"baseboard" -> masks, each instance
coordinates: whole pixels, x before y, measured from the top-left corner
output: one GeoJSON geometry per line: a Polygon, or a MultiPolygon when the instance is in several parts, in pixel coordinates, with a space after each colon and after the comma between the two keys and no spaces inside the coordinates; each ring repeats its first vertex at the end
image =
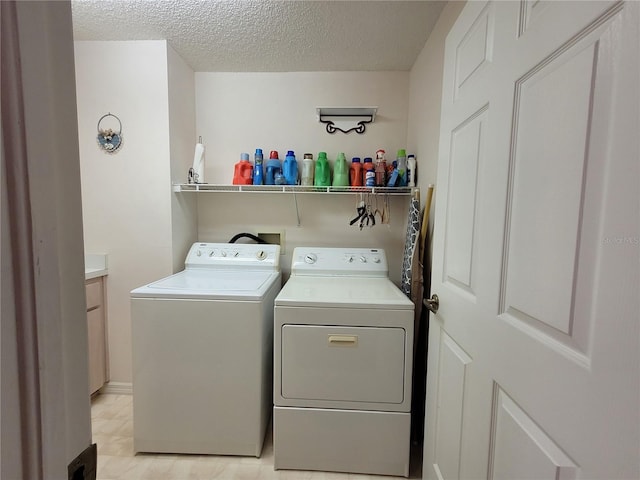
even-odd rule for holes
{"type": "Polygon", "coordinates": [[[124,382],[115,382],[111,381],[104,385],[99,391],[99,393],[104,394],[113,394],[128,395],[132,395],[132,383],[124,382]]]}

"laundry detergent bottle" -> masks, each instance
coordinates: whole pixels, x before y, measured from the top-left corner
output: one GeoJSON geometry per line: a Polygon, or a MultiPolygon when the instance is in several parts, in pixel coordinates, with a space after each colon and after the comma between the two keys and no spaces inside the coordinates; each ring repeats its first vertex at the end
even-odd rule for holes
{"type": "Polygon", "coordinates": [[[344,152],[339,152],[334,165],[334,169],[333,186],[349,186],[349,168],[345,156],[344,152]]]}
{"type": "Polygon", "coordinates": [[[315,172],[314,185],[321,187],[327,187],[331,185],[331,178],[330,167],[327,159],[326,152],[319,152],[317,160],[315,166],[315,172]]]}
{"type": "Polygon", "coordinates": [[[290,185],[297,185],[298,181],[298,168],[297,161],[295,157],[294,151],[288,151],[283,164],[283,174],[286,180],[286,183],[290,185]]]}
{"type": "Polygon", "coordinates": [[[350,186],[363,186],[362,175],[362,165],[359,157],[353,157],[352,162],[350,166],[349,177],[350,175],[350,186]]]}
{"type": "Polygon", "coordinates": [[[407,186],[407,161],[406,152],[403,148],[397,151],[397,162],[398,176],[397,187],[403,187],[407,186]]]}
{"type": "Polygon", "coordinates": [[[276,176],[282,176],[281,167],[281,163],[279,159],[277,151],[271,151],[269,160],[266,162],[266,166],[265,185],[275,185],[276,176]]]}
{"type": "Polygon", "coordinates": [[[364,160],[363,170],[364,172],[364,186],[369,187],[375,187],[375,168],[371,157],[365,157],[364,160]]]}
{"type": "Polygon", "coordinates": [[[255,152],[254,158],[254,162],[253,185],[262,185],[264,182],[263,157],[262,149],[257,148],[255,152]]]}
{"type": "Polygon", "coordinates": [[[399,174],[397,164],[398,166],[398,162],[394,160],[392,163],[387,186],[390,187],[399,187],[399,174]]]}
{"type": "Polygon", "coordinates": [[[301,186],[313,186],[314,182],[314,171],[315,167],[312,153],[305,153],[302,163],[301,182],[301,186]]]}
{"type": "Polygon", "coordinates": [[[249,161],[249,153],[242,153],[241,158],[239,162],[235,164],[233,180],[233,185],[251,185],[253,182],[253,167],[249,161]]]}

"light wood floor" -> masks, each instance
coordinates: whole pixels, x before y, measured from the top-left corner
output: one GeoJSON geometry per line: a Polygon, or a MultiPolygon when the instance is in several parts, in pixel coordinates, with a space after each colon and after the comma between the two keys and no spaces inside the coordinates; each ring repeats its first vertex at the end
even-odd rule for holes
{"type": "MultiPolygon", "coordinates": [[[[261,458],[249,457],[185,455],[169,455],[133,454],[132,396],[128,395],[100,394],[92,399],[92,422],[93,442],[97,443],[98,455],[98,480],[211,480],[215,479],[232,480],[370,480],[396,480],[405,478],[373,475],[284,470],[273,471],[273,450],[271,430],[268,430],[261,458]]],[[[416,451],[411,460],[411,479],[421,479],[421,446],[414,445],[416,451]]]]}

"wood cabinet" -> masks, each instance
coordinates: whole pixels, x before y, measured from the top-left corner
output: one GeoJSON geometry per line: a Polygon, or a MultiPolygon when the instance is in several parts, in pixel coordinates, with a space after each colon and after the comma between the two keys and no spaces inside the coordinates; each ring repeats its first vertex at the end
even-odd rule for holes
{"type": "Polygon", "coordinates": [[[98,277],[86,281],[85,285],[87,309],[88,339],[89,392],[91,394],[97,392],[108,380],[108,360],[106,334],[106,286],[105,277],[98,277]]]}

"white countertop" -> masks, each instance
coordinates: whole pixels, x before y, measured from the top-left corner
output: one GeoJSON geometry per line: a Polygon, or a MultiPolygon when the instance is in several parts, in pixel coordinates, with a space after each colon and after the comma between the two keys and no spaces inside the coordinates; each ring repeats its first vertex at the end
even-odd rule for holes
{"type": "Polygon", "coordinates": [[[107,275],[108,274],[107,261],[107,254],[85,254],[85,280],[87,280],[107,275]]]}

